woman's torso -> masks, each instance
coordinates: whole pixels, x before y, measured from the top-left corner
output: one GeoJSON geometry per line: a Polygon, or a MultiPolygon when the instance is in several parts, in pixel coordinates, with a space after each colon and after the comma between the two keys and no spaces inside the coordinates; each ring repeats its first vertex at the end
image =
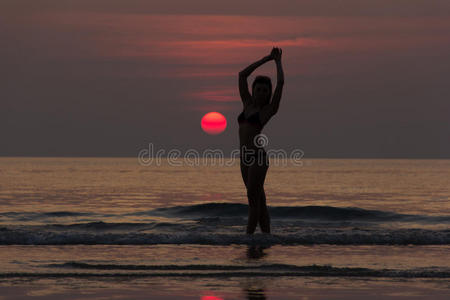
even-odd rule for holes
{"type": "Polygon", "coordinates": [[[263,126],[260,119],[259,113],[259,109],[251,106],[245,108],[238,117],[239,129],[239,137],[241,150],[243,146],[249,149],[261,149],[262,147],[255,143],[255,137],[261,133],[263,126]]]}

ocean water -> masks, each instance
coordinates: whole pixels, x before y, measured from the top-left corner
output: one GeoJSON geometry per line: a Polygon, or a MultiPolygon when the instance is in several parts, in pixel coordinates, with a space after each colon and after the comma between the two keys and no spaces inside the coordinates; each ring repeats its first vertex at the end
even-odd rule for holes
{"type": "Polygon", "coordinates": [[[271,220],[271,235],[261,234],[259,227],[252,237],[245,234],[248,210],[246,192],[237,163],[227,166],[210,162],[195,166],[174,166],[163,160],[161,164],[143,165],[135,158],[45,158],[1,157],[0,162],[0,295],[5,299],[39,298],[46,299],[110,299],[216,299],[381,299],[448,299],[450,295],[450,160],[377,159],[303,159],[302,164],[271,160],[265,183],[265,189],[271,220]]]}

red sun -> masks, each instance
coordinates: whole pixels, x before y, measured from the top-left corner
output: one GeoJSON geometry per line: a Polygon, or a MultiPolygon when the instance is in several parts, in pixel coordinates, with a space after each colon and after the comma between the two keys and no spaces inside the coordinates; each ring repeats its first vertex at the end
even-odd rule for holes
{"type": "Polygon", "coordinates": [[[202,128],[206,133],[214,135],[219,134],[225,130],[227,125],[227,123],[226,119],[221,113],[215,112],[210,112],[206,114],[205,114],[201,120],[201,126],[202,128]]]}

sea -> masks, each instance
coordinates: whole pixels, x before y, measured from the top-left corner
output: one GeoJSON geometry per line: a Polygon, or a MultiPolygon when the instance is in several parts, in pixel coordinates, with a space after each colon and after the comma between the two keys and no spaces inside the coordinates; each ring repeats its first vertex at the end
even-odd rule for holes
{"type": "Polygon", "coordinates": [[[271,222],[271,234],[262,233],[259,226],[254,235],[247,235],[248,201],[238,161],[227,165],[210,159],[196,164],[161,159],[158,163],[145,163],[137,157],[0,157],[0,299],[303,299],[450,299],[450,159],[333,159],[305,158],[295,161],[271,158],[264,186],[271,222]]]}

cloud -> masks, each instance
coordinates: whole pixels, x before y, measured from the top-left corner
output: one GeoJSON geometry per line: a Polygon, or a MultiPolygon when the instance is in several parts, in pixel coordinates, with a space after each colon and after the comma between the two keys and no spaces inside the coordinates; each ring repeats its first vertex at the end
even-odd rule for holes
{"type": "Polygon", "coordinates": [[[369,0],[365,1],[357,0],[298,0],[294,1],[290,0],[250,0],[246,1],[238,0],[219,1],[201,0],[168,0],[162,1],[120,0],[3,0],[1,4],[10,11],[26,12],[35,11],[79,11],[88,12],[126,14],[184,14],[262,16],[342,16],[346,17],[355,16],[450,16],[450,3],[446,0],[369,0]]]}

